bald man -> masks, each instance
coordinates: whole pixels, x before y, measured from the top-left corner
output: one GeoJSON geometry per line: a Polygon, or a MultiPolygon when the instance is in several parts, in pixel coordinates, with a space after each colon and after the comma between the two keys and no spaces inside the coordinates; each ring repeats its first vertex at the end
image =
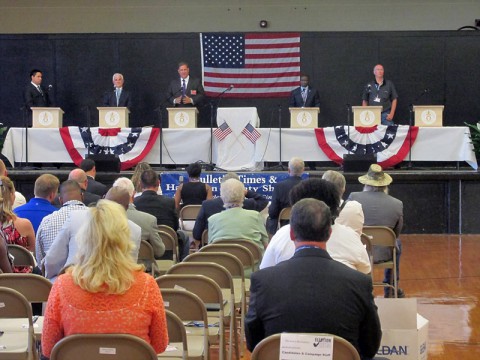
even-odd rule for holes
{"type": "Polygon", "coordinates": [[[98,195],[87,191],[88,179],[87,175],[84,170],[78,168],[71,171],[69,175],[68,179],[76,181],[82,189],[83,199],[84,204],[88,206],[92,204],[96,204],[96,203],[101,197],[98,195]]]}
{"type": "MultiPolygon", "coordinates": [[[[55,239],[50,249],[45,258],[45,275],[52,283],[60,273],[62,269],[75,263],[77,248],[77,243],[75,240],[78,231],[91,214],[87,207],[82,211],[78,211],[73,214],[66,220],[55,239]]],[[[135,246],[132,252],[132,256],[136,262],[141,240],[141,228],[128,219],[128,224],[130,231],[130,238],[135,246]]],[[[108,200],[116,202],[123,206],[126,210],[128,206],[128,191],[118,188],[115,189],[111,188],[105,197],[108,200]]]]}

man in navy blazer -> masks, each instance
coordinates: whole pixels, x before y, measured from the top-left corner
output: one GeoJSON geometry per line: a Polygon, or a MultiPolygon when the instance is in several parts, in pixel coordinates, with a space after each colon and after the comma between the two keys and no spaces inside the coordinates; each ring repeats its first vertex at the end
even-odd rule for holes
{"type": "Polygon", "coordinates": [[[285,332],[320,333],[330,333],[344,338],[356,348],[362,359],[370,359],[374,357],[380,345],[381,335],[381,326],[372,292],[372,280],[370,276],[349,268],[345,265],[332,259],[326,251],[326,244],[330,236],[332,220],[330,210],[325,203],[316,199],[308,198],[299,201],[292,208],[290,224],[290,236],[296,247],[294,256],[290,259],[273,266],[254,272],[251,277],[250,302],[245,321],[247,347],[251,352],[259,342],[270,335],[285,332]]]}
{"type": "Polygon", "coordinates": [[[177,71],[180,77],[170,83],[167,93],[168,103],[176,107],[198,107],[203,102],[204,96],[204,89],[201,83],[200,79],[194,78],[189,75],[189,71],[190,71],[188,63],[184,62],[180,62],[177,71]]]}
{"type": "Polygon", "coordinates": [[[320,107],[320,101],[319,94],[317,90],[309,86],[309,75],[301,75],[300,82],[300,87],[296,88],[297,89],[292,90],[290,97],[289,106],[292,107],[320,107]]]}
{"type": "Polygon", "coordinates": [[[32,107],[49,107],[51,104],[49,99],[48,90],[41,86],[43,75],[41,71],[37,69],[33,69],[30,73],[31,83],[26,86],[24,93],[24,98],[27,109],[29,109],[32,107]]]}
{"type": "Polygon", "coordinates": [[[114,87],[113,91],[107,91],[104,96],[103,102],[103,106],[108,107],[126,107],[131,109],[132,105],[131,95],[129,91],[125,90],[123,87],[124,83],[124,79],[123,75],[119,73],[115,73],[112,78],[112,80],[114,87]]]}

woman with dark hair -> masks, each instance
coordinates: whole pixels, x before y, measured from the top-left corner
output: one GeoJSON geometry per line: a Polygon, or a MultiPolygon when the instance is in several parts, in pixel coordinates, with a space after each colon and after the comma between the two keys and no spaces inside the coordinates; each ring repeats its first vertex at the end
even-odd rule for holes
{"type": "MultiPolygon", "coordinates": [[[[7,176],[0,176],[0,237],[8,244],[15,244],[23,247],[32,252],[35,250],[35,235],[33,227],[31,223],[28,219],[17,217],[12,210],[12,206],[15,200],[15,189],[12,181],[7,176]]],[[[32,268],[27,266],[14,266],[14,272],[32,272],[32,268]]]]}
{"type": "Polygon", "coordinates": [[[207,184],[200,182],[200,177],[202,169],[200,163],[191,163],[186,169],[188,176],[188,182],[180,184],[177,188],[174,198],[175,198],[175,205],[178,211],[182,207],[188,205],[201,205],[204,200],[211,199],[213,196],[212,192],[212,188],[207,184]]]}

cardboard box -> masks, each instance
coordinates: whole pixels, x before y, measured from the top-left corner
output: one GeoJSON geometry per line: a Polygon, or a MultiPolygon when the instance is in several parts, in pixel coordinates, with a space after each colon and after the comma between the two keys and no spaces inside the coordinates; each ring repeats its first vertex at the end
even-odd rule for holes
{"type": "Polygon", "coordinates": [[[399,299],[393,299],[375,298],[375,302],[378,307],[378,312],[381,323],[382,331],[382,338],[380,347],[377,353],[378,356],[393,360],[427,360],[427,350],[428,328],[429,321],[417,313],[417,301],[415,298],[399,299]]]}

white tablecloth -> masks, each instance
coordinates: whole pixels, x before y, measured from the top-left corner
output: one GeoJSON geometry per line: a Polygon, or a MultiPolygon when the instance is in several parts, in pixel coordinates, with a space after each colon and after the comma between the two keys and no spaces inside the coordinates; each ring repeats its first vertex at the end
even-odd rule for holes
{"type": "MultiPolygon", "coordinates": [[[[477,164],[467,127],[445,127],[441,128],[420,128],[416,141],[412,148],[412,161],[439,161],[466,162],[476,170],[477,164]]],[[[210,129],[201,128],[199,129],[164,129],[163,164],[186,164],[200,160],[209,162],[210,129]]],[[[61,138],[58,129],[33,129],[29,130],[29,161],[44,163],[72,163],[61,138]]],[[[317,144],[314,129],[282,129],[282,161],[287,161],[294,156],[298,156],[307,161],[330,161],[317,144]]],[[[279,161],[279,129],[257,128],[261,135],[254,146],[249,150],[247,155],[254,158],[255,163],[279,161]]],[[[11,163],[25,161],[24,139],[24,128],[10,128],[6,138],[2,153],[11,163]]],[[[159,164],[159,138],[156,144],[144,160],[153,164],[159,164]]],[[[218,141],[214,137],[213,162],[217,164],[217,149],[218,141]]],[[[242,170],[243,163],[232,164],[231,170],[242,170]]],[[[222,151],[228,152],[233,150],[227,147],[218,150],[223,157],[222,151]]]]}

